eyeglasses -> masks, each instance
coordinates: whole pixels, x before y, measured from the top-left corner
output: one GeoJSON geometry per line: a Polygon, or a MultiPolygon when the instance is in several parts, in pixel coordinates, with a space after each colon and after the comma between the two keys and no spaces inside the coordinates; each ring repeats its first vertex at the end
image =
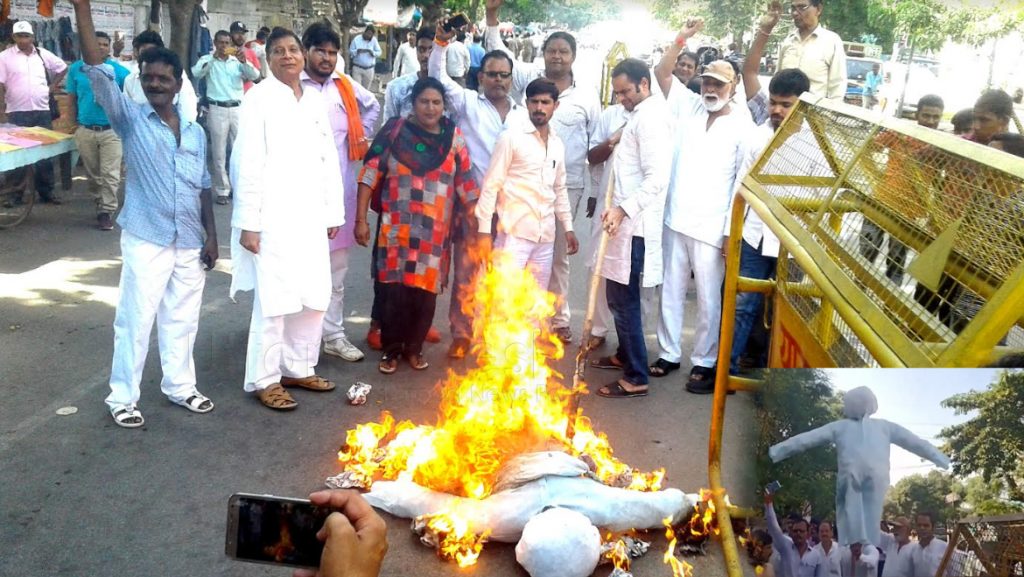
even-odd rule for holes
{"type": "Polygon", "coordinates": [[[503,79],[507,79],[511,77],[513,73],[509,72],[485,71],[484,74],[487,78],[494,79],[500,78],[503,79]]]}
{"type": "Polygon", "coordinates": [[[800,14],[804,12],[812,6],[811,4],[804,4],[802,5],[791,5],[789,9],[791,13],[795,13],[800,14]]]}

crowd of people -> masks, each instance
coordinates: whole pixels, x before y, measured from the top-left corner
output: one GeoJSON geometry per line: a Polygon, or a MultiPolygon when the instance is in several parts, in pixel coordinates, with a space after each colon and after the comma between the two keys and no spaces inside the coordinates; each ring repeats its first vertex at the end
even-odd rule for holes
{"type": "MultiPolygon", "coordinates": [[[[923,511],[881,522],[878,543],[852,543],[840,546],[835,523],[827,519],[819,519],[796,513],[787,514],[780,520],[775,510],[772,493],[765,493],[765,524],[750,531],[745,543],[750,563],[759,568],[760,577],[910,577],[938,575],[947,547],[947,542],[935,536],[937,517],[933,512],[923,511]]],[[[956,575],[955,563],[948,563],[945,575],[956,575]]]]}
{"type": "MultiPolygon", "coordinates": [[[[211,203],[232,204],[232,292],[255,290],[244,387],[271,409],[288,410],[298,406],[287,387],[329,392],[336,385],[315,373],[321,351],[354,362],[365,356],[344,330],[344,298],[351,250],[370,246],[374,301],[367,344],[380,351],[379,372],[393,375],[405,361],[413,370],[428,369],[423,342],[441,340],[432,323],[438,294],[451,289],[449,358],[463,358],[474,349],[467,296],[493,245],[511,256],[557,299],[550,330],[566,343],[574,341],[568,302],[570,257],[580,249],[574,223],[584,198],[591,227],[586,267],[595,267],[597,238],[610,235],[601,273],[605,280],[589,346],[599,348],[614,329],[618,348],[590,364],[622,373],[596,392],[606,398],[646,396],[650,377],[663,377],[681,368],[686,296],[692,278],[697,309],[686,389],[693,393],[713,393],[730,207],[738,185],[804,92],[839,98],[846,92],[842,40],[820,25],[821,0],[796,0],[788,7],[795,26],[781,43],[777,71],[766,88],[758,78],[759,62],[784,10],[779,0],[769,2],[743,65],[686,49],[704,22],[690,19],[653,69],[639,59],[625,58],[610,73],[614,103],[602,110],[597,87],[578,84],[573,70],[577,48],[573,34],[554,31],[543,41],[540,62],[518,61],[499,33],[500,0],[487,1],[485,34],[442,25],[410,34],[397,57],[402,75],[388,82],[382,110],[365,74],[380,51],[372,26],[349,45],[353,76],[344,73],[342,37],[326,21],[309,25],[301,37],[287,29],[262,30],[252,43],[241,21],[214,35],[214,51],[194,64],[191,76],[204,86],[201,104],[176,59],[154,31],[141,33],[133,41],[137,61],[129,69],[110,56],[110,39],[100,32],[83,36],[83,58],[67,71],[79,118],[78,138],[102,228],[111,229],[122,156],[127,169],[125,202],[118,218],[124,259],[108,407],[119,426],[140,427],[139,384],[152,323],[160,333],[164,394],[194,412],[209,412],[214,402],[197,390],[190,342],[197,328],[205,266],[212,267],[218,253],[211,203]],[[650,363],[642,322],[641,288],[661,286],[657,331],[658,351],[650,363]],[[607,189],[612,207],[597,210],[607,189]]],[[[970,139],[1012,152],[1020,148],[1020,136],[1006,134],[1013,111],[1008,94],[986,91],[973,109],[970,139]]],[[[780,242],[752,211],[744,220],[740,274],[763,279],[774,274],[780,242]]],[[[763,294],[743,293],[739,297],[730,371],[740,371],[739,362],[763,306],[763,294]]],[[[942,98],[927,95],[917,106],[918,124],[936,130],[943,111],[942,98]]],[[[866,221],[860,238],[862,256],[873,261],[886,234],[866,221]]],[[[902,273],[903,245],[888,241],[891,279],[902,273]]],[[[25,58],[18,44],[0,58],[25,58]]],[[[892,149],[908,145],[901,140],[884,144],[892,149]]]]}

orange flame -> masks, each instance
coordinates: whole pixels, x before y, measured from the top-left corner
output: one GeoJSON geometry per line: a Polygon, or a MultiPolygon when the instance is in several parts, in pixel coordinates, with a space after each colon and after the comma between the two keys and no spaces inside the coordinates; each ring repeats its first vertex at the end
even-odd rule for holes
{"type": "MultiPolygon", "coordinates": [[[[511,458],[522,453],[556,449],[590,461],[596,477],[605,483],[643,491],[660,490],[665,470],[642,473],[615,459],[607,436],[592,429],[590,420],[580,415],[572,440],[566,435],[572,391],[561,384],[562,377],[550,364],[565,355],[561,341],[552,335],[546,323],[554,312],[555,297],[538,286],[533,276],[499,251],[492,267],[478,277],[469,305],[473,310],[477,365],[461,376],[449,369],[441,390],[442,398],[437,423],[433,426],[398,422],[385,411],[378,423],[361,424],[346,434],[346,444],[338,456],[346,471],[353,474],[368,487],[376,480],[408,480],[430,489],[481,500],[492,493],[500,467],[511,458]]],[[[475,557],[468,555],[463,558],[470,564],[475,557]]]]}
{"type": "Polygon", "coordinates": [[[666,528],[666,538],[669,542],[667,549],[663,557],[663,561],[671,568],[673,577],[691,577],[693,568],[690,564],[677,558],[674,553],[677,542],[677,538],[671,524],[671,517],[663,519],[663,523],[666,528]]]}

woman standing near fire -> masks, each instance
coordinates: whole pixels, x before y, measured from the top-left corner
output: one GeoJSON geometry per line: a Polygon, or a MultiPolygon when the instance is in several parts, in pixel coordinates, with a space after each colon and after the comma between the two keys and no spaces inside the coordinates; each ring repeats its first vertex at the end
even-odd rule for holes
{"type": "Polygon", "coordinates": [[[479,190],[470,173],[471,163],[461,131],[444,115],[445,89],[439,81],[429,77],[418,80],[412,90],[413,111],[409,118],[392,118],[379,131],[368,153],[360,176],[354,235],[359,245],[368,246],[371,239],[366,215],[372,197],[380,198],[380,222],[373,257],[373,277],[380,283],[382,356],[378,368],[385,375],[397,371],[398,357],[403,354],[413,369],[422,370],[429,367],[422,354],[422,346],[434,315],[437,294],[444,288],[450,259],[449,235],[455,203],[462,203],[462,214],[472,214],[479,190]]]}

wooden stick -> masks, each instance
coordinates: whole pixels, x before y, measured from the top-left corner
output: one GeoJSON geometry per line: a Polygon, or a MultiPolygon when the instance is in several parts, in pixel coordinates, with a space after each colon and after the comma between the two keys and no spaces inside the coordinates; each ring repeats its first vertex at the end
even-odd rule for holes
{"type": "MultiPolygon", "coordinates": [[[[576,358],[576,366],[573,376],[573,388],[569,406],[569,417],[566,433],[567,440],[572,441],[575,433],[576,424],[581,412],[579,405],[581,396],[586,389],[584,376],[591,347],[593,320],[593,316],[596,308],[598,293],[602,279],[601,271],[609,237],[608,232],[602,226],[602,232],[600,238],[590,283],[587,309],[583,329],[583,335],[576,358]]],[[[607,161],[608,181],[604,195],[603,210],[601,214],[594,214],[598,218],[611,208],[614,188],[614,171],[612,162],[607,161]]]]}

